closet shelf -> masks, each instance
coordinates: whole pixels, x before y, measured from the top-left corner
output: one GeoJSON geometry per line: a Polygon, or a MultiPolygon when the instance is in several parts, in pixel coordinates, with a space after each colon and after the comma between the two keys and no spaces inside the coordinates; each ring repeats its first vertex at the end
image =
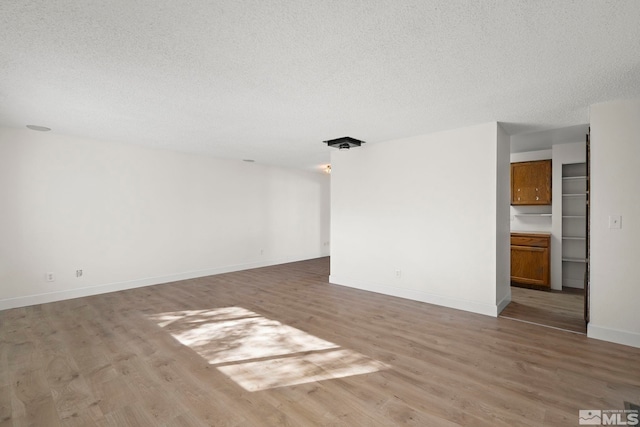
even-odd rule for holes
{"type": "Polygon", "coordinates": [[[521,214],[516,214],[513,216],[520,217],[550,217],[553,215],[550,213],[519,213],[521,214]]]}
{"type": "Polygon", "coordinates": [[[588,240],[586,223],[587,217],[587,203],[589,198],[587,168],[586,163],[562,164],[562,181],[559,193],[561,200],[557,200],[561,205],[562,218],[561,233],[561,253],[557,255],[561,260],[560,276],[563,285],[582,287],[584,283],[584,278],[588,261],[587,256],[588,254],[586,244],[588,240]]]}

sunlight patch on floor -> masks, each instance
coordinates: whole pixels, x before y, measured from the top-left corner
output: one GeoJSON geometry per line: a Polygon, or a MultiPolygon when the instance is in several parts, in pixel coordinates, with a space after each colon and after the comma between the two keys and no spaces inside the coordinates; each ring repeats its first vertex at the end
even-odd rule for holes
{"type": "Polygon", "coordinates": [[[315,353],[228,365],[219,367],[218,369],[248,391],[258,391],[278,387],[288,386],[318,381],[376,372],[388,368],[388,366],[351,350],[339,349],[326,352],[315,353]]]}
{"type": "Polygon", "coordinates": [[[226,307],[217,309],[177,311],[148,316],[182,344],[191,348],[207,361],[248,391],[254,391],[375,372],[389,367],[363,355],[274,320],[265,317],[241,307],[226,307]]]}

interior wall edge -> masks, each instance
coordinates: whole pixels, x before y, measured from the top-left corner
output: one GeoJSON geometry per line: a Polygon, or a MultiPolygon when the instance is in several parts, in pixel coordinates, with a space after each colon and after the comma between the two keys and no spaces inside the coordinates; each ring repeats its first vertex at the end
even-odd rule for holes
{"type": "Polygon", "coordinates": [[[497,303],[497,313],[496,315],[500,314],[507,306],[512,300],[511,292],[510,292],[506,295],[505,295],[503,299],[497,303]]]}
{"type": "Polygon", "coordinates": [[[496,317],[501,310],[499,307],[504,304],[505,307],[508,303],[503,300],[498,304],[488,304],[425,292],[420,290],[387,286],[375,283],[365,283],[344,277],[333,275],[329,275],[329,281],[331,284],[349,287],[366,291],[417,301],[470,312],[487,316],[496,317]]]}

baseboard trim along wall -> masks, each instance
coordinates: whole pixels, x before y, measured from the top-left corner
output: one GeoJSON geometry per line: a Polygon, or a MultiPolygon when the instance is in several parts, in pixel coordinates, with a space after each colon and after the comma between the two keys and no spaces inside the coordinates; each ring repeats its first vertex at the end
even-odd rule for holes
{"type": "Polygon", "coordinates": [[[511,294],[509,291],[509,294],[504,297],[497,305],[497,314],[501,313],[511,301],[511,294]]]}
{"type": "MultiPolygon", "coordinates": [[[[329,275],[329,282],[333,284],[350,287],[363,290],[427,303],[489,316],[497,317],[499,310],[499,305],[485,304],[472,301],[454,298],[433,294],[411,289],[392,287],[379,284],[367,283],[362,283],[333,275],[329,275]]],[[[509,301],[505,303],[503,299],[504,307],[509,301]]]]}
{"type": "Polygon", "coordinates": [[[0,300],[0,311],[4,310],[77,298],[149,286],[202,277],[282,264],[323,257],[323,255],[315,256],[256,262],[226,266],[186,272],[163,276],[145,278],[128,281],[118,282],[41,294],[24,296],[0,300]]]}
{"type": "Polygon", "coordinates": [[[627,331],[612,329],[599,326],[589,323],[587,326],[587,337],[616,343],[634,347],[640,348],[640,334],[638,333],[627,331]]]}

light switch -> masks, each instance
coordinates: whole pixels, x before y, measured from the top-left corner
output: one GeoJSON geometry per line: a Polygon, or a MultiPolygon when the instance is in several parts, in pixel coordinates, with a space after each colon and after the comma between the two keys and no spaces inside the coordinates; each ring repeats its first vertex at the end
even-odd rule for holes
{"type": "Polygon", "coordinates": [[[621,229],[621,216],[619,215],[610,215],[609,218],[609,228],[612,229],[621,229]]]}

